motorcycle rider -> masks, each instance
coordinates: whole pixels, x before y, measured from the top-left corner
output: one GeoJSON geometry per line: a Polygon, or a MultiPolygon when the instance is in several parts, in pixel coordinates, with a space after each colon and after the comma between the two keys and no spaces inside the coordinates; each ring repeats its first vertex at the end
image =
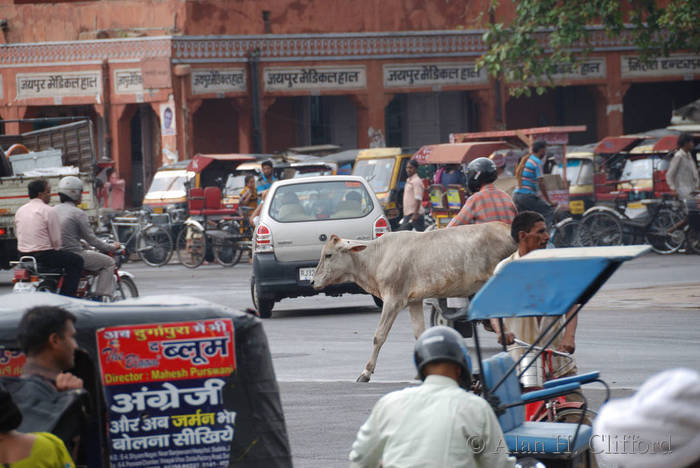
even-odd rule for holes
{"type": "Polygon", "coordinates": [[[59,218],[62,240],[62,250],[80,255],[84,261],[84,269],[93,273],[97,276],[95,295],[95,300],[108,300],[113,296],[114,288],[114,273],[115,263],[113,258],[96,251],[82,249],[81,240],[103,252],[120,249],[122,245],[118,242],[112,243],[104,242],[96,237],[91,227],[86,213],[77,206],[81,202],[83,186],[82,181],[76,176],[66,176],[61,179],[57,189],[61,203],[54,208],[59,218]]]}

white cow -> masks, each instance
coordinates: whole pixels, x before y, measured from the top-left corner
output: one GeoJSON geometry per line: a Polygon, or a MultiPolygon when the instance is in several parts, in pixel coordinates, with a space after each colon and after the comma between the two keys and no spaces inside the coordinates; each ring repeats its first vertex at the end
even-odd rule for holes
{"type": "Polygon", "coordinates": [[[374,336],[373,349],[369,360],[357,382],[368,382],[375,368],[378,355],[399,312],[408,305],[414,333],[416,338],[425,330],[422,302],[423,298],[467,297],[475,293],[489,278],[498,262],[513,253],[516,247],[510,235],[510,226],[498,221],[484,224],[459,226],[428,232],[405,231],[386,234],[373,241],[345,240],[333,234],[325,246],[311,284],[317,291],[331,285],[346,282],[354,282],[371,294],[381,298],[383,302],[382,313],[374,336]]]}

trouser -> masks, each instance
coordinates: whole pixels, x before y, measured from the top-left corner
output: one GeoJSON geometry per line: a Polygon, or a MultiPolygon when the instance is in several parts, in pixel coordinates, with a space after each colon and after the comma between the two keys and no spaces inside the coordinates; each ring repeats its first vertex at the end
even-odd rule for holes
{"type": "Polygon", "coordinates": [[[93,273],[97,276],[95,291],[96,296],[112,296],[114,291],[114,273],[115,263],[112,257],[95,251],[84,250],[80,254],[84,261],[84,269],[93,273]]]}
{"type": "Polygon", "coordinates": [[[553,216],[553,208],[547,203],[536,195],[516,192],[513,195],[513,200],[518,212],[529,211],[534,211],[541,214],[545,219],[546,224],[548,228],[552,228],[553,216]]]}
{"type": "Polygon", "coordinates": [[[410,230],[414,229],[417,231],[425,231],[425,220],[424,215],[420,215],[415,222],[411,222],[411,215],[406,215],[403,219],[400,225],[399,230],[410,230]]]}
{"type": "Polygon", "coordinates": [[[20,255],[27,255],[35,257],[39,264],[52,268],[62,268],[64,271],[63,283],[60,292],[61,295],[70,296],[75,296],[83,269],[84,261],[80,255],[66,251],[48,250],[39,252],[27,253],[20,253],[20,255]]]}

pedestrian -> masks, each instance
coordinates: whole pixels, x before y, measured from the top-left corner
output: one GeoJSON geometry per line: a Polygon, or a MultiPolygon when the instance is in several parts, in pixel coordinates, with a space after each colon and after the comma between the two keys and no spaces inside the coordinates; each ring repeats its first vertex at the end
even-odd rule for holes
{"type": "Polygon", "coordinates": [[[693,199],[693,192],[698,191],[699,180],[698,169],[694,161],[690,152],[694,146],[693,138],[690,134],[684,132],[679,135],[678,140],[678,144],[679,148],[674,155],[670,163],[666,178],[670,188],[676,192],[680,200],[693,199]]]}
{"type": "Polygon", "coordinates": [[[83,268],[97,276],[94,300],[111,302],[114,293],[114,277],[115,263],[114,258],[99,252],[108,252],[122,248],[119,242],[109,243],[97,238],[89,222],[87,214],[78,207],[82,199],[83,182],[76,176],[66,176],[61,179],[57,190],[61,203],[54,208],[58,216],[61,229],[62,243],[61,251],[74,253],[82,257],[84,263],[83,268]],[[87,250],[82,247],[82,240],[98,250],[87,250]]]}
{"type": "Polygon", "coordinates": [[[14,402],[10,393],[0,386],[0,465],[7,468],[71,468],[75,466],[63,442],[53,434],[41,432],[37,433],[24,433],[17,431],[23,419],[20,410],[14,402]]]}
{"type": "Polygon", "coordinates": [[[513,200],[519,212],[526,211],[535,211],[541,214],[544,218],[548,229],[552,227],[553,213],[553,207],[556,206],[550,199],[543,182],[543,160],[546,154],[546,143],[543,141],[536,141],[532,146],[532,153],[523,160],[518,166],[516,173],[518,180],[518,186],[514,191],[513,200]]]}
{"type": "Polygon", "coordinates": [[[252,174],[246,175],[244,179],[245,185],[240,193],[239,200],[239,207],[246,207],[253,210],[257,207],[258,203],[258,190],[257,192],[255,177],[252,174]]]}
{"type": "Polygon", "coordinates": [[[75,352],[77,348],[75,323],[77,318],[71,313],[63,308],[52,306],[37,306],[26,311],[20,321],[17,333],[19,346],[26,356],[26,362],[22,372],[22,377],[35,376],[47,382],[59,391],[83,388],[83,383],[81,379],[66,371],[73,368],[75,363],[75,352]]]}
{"type": "MultiPolygon", "coordinates": [[[[494,270],[495,275],[509,263],[515,261],[535,250],[546,248],[549,237],[543,216],[537,212],[523,211],[515,217],[511,226],[511,236],[517,244],[517,250],[509,257],[501,261],[494,270]]],[[[507,345],[513,345],[514,337],[531,344],[548,328],[552,321],[558,321],[562,323],[573,314],[575,310],[571,310],[565,316],[543,317],[505,318],[503,334],[507,345]]],[[[557,334],[552,344],[553,348],[559,351],[571,354],[575,353],[575,336],[578,317],[576,314],[566,327],[563,333],[557,334]]],[[[575,374],[577,370],[575,360],[572,355],[569,359],[553,355],[554,373],[550,378],[556,378],[575,374]]],[[[491,325],[498,336],[498,343],[502,342],[499,320],[491,319],[491,325]]],[[[524,350],[511,348],[509,351],[516,362],[520,359],[524,350]]],[[[557,330],[555,325],[542,340],[546,343],[557,330]]]]}
{"type": "Polygon", "coordinates": [[[494,221],[499,221],[510,225],[517,214],[517,210],[511,197],[503,191],[495,187],[494,183],[498,176],[496,165],[492,160],[484,157],[473,160],[467,167],[467,185],[472,194],[467,200],[457,215],[450,222],[447,227],[469,224],[476,224],[494,221]]]}
{"type": "Polygon", "coordinates": [[[401,220],[399,230],[411,230],[424,231],[425,227],[424,212],[424,208],[422,205],[424,189],[423,183],[417,173],[418,165],[417,161],[412,159],[408,161],[405,169],[407,177],[404,188],[403,199],[403,219],[401,220]]]}
{"type": "Polygon", "coordinates": [[[48,205],[51,197],[50,186],[46,180],[40,179],[28,183],[28,193],[30,201],[18,209],[15,215],[15,224],[17,239],[17,246],[20,256],[25,255],[34,257],[40,265],[55,268],[62,268],[64,272],[64,280],[59,294],[70,296],[75,296],[83,268],[84,262],[81,256],[74,253],[61,250],[62,242],[60,223],[57,212],[48,205]]]}
{"type": "Polygon", "coordinates": [[[467,390],[470,386],[471,378],[469,359],[462,337],[453,329],[443,326],[428,328],[415,343],[414,362],[423,383],[385,395],[375,405],[369,417],[359,431],[349,456],[351,467],[424,467],[429,468],[514,467],[515,460],[510,456],[498,421],[490,405],[482,398],[467,390]]]}
{"type": "Polygon", "coordinates": [[[610,466],[644,468],[700,468],[700,374],[695,370],[679,368],[664,371],[646,380],[633,396],[626,398],[614,399],[603,406],[594,421],[591,448],[601,466],[610,466]]]}
{"type": "Polygon", "coordinates": [[[265,191],[269,189],[273,182],[277,180],[274,176],[274,168],[272,160],[266,160],[261,163],[261,168],[262,174],[258,177],[257,188],[258,193],[265,191]]]}

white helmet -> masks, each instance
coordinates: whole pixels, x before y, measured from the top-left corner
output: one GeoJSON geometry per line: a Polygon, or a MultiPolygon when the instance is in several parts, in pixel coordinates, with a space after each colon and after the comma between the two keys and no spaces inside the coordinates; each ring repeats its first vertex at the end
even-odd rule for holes
{"type": "Polygon", "coordinates": [[[58,185],[57,192],[66,196],[78,204],[81,199],[81,196],[83,187],[83,183],[78,177],[72,176],[66,176],[61,179],[58,185]]]}

